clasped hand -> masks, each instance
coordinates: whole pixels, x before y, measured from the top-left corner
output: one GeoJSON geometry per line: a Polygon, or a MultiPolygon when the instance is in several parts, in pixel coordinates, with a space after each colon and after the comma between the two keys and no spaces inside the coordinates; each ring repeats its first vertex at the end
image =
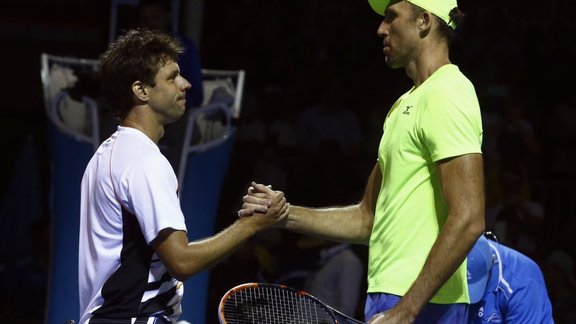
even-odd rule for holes
{"type": "Polygon", "coordinates": [[[265,214],[278,222],[288,217],[290,204],[286,202],[286,199],[283,192],[272,190],[271,186],[268,186],[254,182],[252,182],[250,187],[248,188],[247,193],[243,198],[242,208],[238,212],[238,217],[244,217],[251,216],[255,214],[265,214]]]}

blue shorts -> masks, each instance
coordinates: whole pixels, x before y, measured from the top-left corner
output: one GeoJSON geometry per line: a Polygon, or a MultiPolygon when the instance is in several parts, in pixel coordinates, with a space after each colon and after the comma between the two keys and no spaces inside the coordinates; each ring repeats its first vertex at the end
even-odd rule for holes
{"type": "MultiPolygon", "coordinates": [[[[448,324],[457,323],[466,323],[468,316],[468,310],[469,304],[460,303],[456,304],[427,304],[417,317],[414,323],[417,324],[444,323],[448,324]]],[[[396,295],[380,293],[369,293],[367,296],[365,306],[365,316],[366,322],[377,313],[384,312],[394,307],[399,301],[401,297],[396,295]]]]}

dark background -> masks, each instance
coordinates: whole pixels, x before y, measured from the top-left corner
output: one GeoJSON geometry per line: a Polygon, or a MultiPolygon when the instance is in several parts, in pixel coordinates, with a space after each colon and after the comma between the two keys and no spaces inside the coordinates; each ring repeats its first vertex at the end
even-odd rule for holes
{"type": "MultiPolygon", "coordinates": [[[[309,106],[321,104],[343,107],[355,113],[363,139],[351,149],[343,150],[332,142],[314,149],[281,145],[272,137],[258,141],[244,141],[239,137],[222,195],[220,228],[232,221],[249,180],[279,180],[277,188],[284,191],[293,203],[315,206],[350,203],[358,200],[373,164],[384,118],[393,101],[412,85],[402,70],[389,70],[385,64],[380,40],[375,33],[381,20],[363,0],[326,1],[322,0],[206,0],[204,6],[200,49],[203,67],[218,69],[245,69],[247,77],[242,114],[237,126],[249,128],[248,121],[259,120],[269,124],[296,116],[309,106]]],[[[469,16],[452,48],[452,60],[475,84],[485,119],[485,143],[488,206],[497,205],[502,199],[498,164],[502,154],[488,144],[498,142],[498,132],[491,127],[508,105],[522,106],[524,122],[530,124],[539,149],[528,154],[521,141],[510,150],[522,158],[520,169],[526,169],[527,199],[541,203],[545,216],[524,232],[531,241],[525,252],[543,266],[551,251],[562,249],[574,256],[576,193],[574,186],[576,171],[573,164],[576,146],[574,76],[576,72],[574,36],[576,24],[572,16],[576,3],[566,0],[541,2],[536,5],[517,0],[493,1],[461,0],[458,6],[469,16]]],[[[1,81],[0,135],[4,142],[0,163],[0,194],[5,198],[22,144],[32,140],[39,155],[38,172],[42,186],[48,196],[50,169],[46,136],[46,123],[40,78],[40,52],[96,59],[107,46],[110,5],[108,1],[35,0],[17,1],[0,2],[1,81]]],[[[233,283],[254,278],[254,260],[240,253],[213,270],[213,302],[233,283]],[[228,276],[231,265],[241,274],[237,260],[249,275],[242,277],[228,276]]],[[[509,240],[509,245],[522,250],[526,244],[509,240]]],[[[298,238],[284,234],[289,245],[298,238]]],[[[40,202],[47,215],[46,198],[40,202]]],[[[359,255],[365,256],[364,248],[358,248],[359,255]]],[[[187,13],[182,11],[181,20],[187,19],[187,13]]]]}

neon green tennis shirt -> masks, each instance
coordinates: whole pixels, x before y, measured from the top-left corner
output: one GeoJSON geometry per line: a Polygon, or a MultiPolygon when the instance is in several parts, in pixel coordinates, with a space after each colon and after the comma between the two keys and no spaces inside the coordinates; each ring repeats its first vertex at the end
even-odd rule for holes
{"type": "MultiPolygon", "coordinates": [[[[481,153],[482,133],[481,113],[474,86],[460,71],[458,67],[450,64],[440,68],[417,88],[413,88],[398,99],[386,117],[383,134],[379,148],[379,163],[382,173],[382,183],[376,207],[376,214],[369,247],[368,292],[388,293],[403,296],[416,279],[438,234],[447,217],[447,209],[438,180],[436,162],[443,159],[470,153],[481,153]]],[[[440,289],[430,302],[440,304],[469,302],[465,261],[440,289]]]]}

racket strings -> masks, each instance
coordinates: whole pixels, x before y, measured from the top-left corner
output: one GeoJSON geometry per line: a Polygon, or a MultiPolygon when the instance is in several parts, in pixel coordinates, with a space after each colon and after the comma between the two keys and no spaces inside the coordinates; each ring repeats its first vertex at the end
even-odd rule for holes
{"type": "Polygon", "coordinates": [[[229,296],[224,305],[223,312],[227,323],[234,324],[244,324],[259,323],[272,324],[297,323],[308,324],[335,323],[333,315],[322,305],[313,299],[308,297],[303,293],[284,288],[271,287],[267,286],[254,286],[239,290],[229,296]]]}

